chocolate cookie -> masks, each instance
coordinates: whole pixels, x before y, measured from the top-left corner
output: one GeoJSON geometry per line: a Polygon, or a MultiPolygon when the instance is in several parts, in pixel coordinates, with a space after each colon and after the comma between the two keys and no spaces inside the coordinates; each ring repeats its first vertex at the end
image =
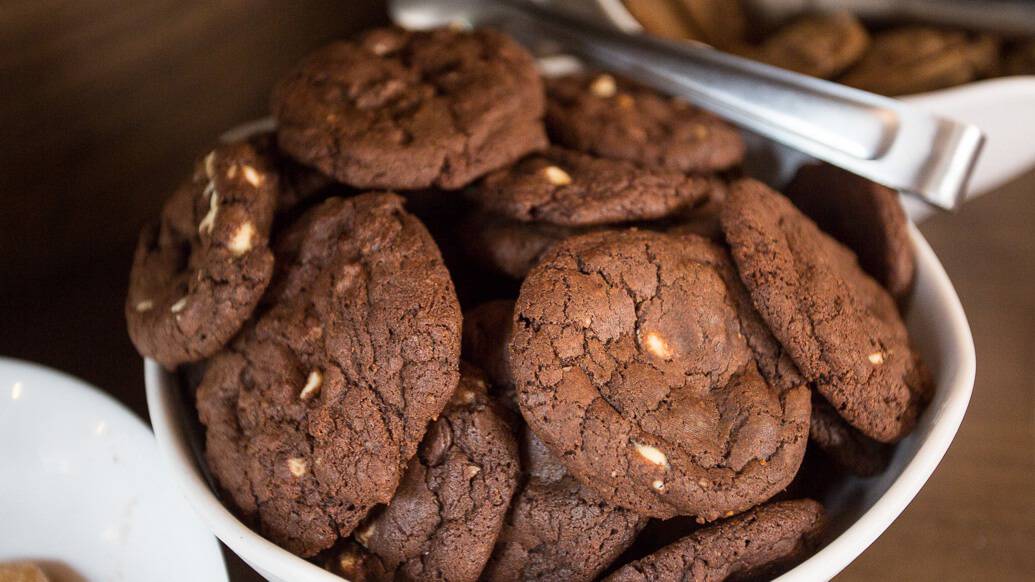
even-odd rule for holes
{"type": "Polygon", "coordinates": [[[210,360],[197,393],[197,407],[206,431],[206,458],[214,476],[241,514],[254,520],[263,534],[294,553],[309,557],[347,535],[375,504],[389,502],[430,421],[439,415],[458,383],[461,314],[451,282],[435,245],[422,224],[403,209],[403,199],[392,194],[363,194],[350,199],[331,198],[307,213],[277,242],[278,258],[290,265],[271,292],[276,301],[225,350],[210,360]]]}
{"type": "Polygon", "coordinates": [[[868,477],[881,473],[887,465],[890,458],[890,447],[869,438],[845,422],[833,407],[822,396],[814,395],[812,402],[812,413],[810,421],[810,440],[814,443],[828,456],[841,467],[858,476],[868,477]]]}
{"type": "Polygon", "coordinates": [[[354,534],[357,540],[379,559],[386,574],[382,579],[476,581],[490,556],[518,482],[519,465],[518,448],[510,426],[487,394],[487,384],[482,372],[464,365],[458,389],[438,419],[431,424],[394,497],[386,508],[354,534]]]}
{"type": "Polygon", "coordinates": [[[541,223],[524,223],[504,218],[490,213],[474,212],[468,216],[462,229],[462,235],[466,240],[466,250],[476,262],[499,273],[515,279],[522,279],[527,273],[554,244],[570,236],[597,229],[593,228],[573,228],[541,223]]]}
{"type": "Polygon", "coordinates": [[[749,24],[742,3],[738,1],[722,0],[677,0],[686,11],[699,32],[701,40],[721,50],[727,50],[735,52],[747,42],[749,24]]]}
{"type": "Polygon", "coordinates": [[[659,37],[678,40],[703,40],[701,32],[693,22],[684,8],[675,0],[622,0],[622,3],[628,11],[643,27],[649,33],[659,37]]]}
{"type": "Polygon", "coordinates": [[[570,582],[593,580],[630,545],[647,521],[631,512],[609,505],[566,473],[563,467],[526,428],[523,447],[528,479],[514,500],[491,560],[481,577],[488,581],[547,581],[570,582]]]}
{"type": "Polygon", "coordinates": [[[633,582],[722,581],[732,576],[745,577],[767,571],[771,567],[793,562],[804,555],[823,524],[823,510],[819,503],[807,499],[774,503],[755,508],[744,514],[700,530],[642,559],[629,563],[605,578],[605,582],[633,582]]]}
{"type": "Polygon", "coordinates": [[[641,169],[631,162],[605,159],[554,146],[542,154],[535,154],[510,167],[490,174],[475,188],[468,191],[471,198],[485,210],[505,217],[524,222],[544,222],[564,226],[589,226],[639,220],[655,220],[691,208],[710,195],[712,190],[724,188],[722,181],[713,177],[691,176],[665,169],[641,169]]]}
{"type": "Polygon", "coordinates": [[[806,386],[773,387],[758,372],[760,362],[752,345],[754,312],[747,313],[719,262],[729,263],[720,248],[702,238],[628,230],[594,233],[571,238],[556,245],[525,280],[515,310],[514,334],[509,355],[522,414],[532,429],[580,482],[596,491],[605,501],[656,518],[691,515],[711,520],[752,507],[779,492],[793,477],[806,447],[810,404],[806,386]]]}
{"type": "Polygon", "coordinates": [[[737,130],[715,116],[678,99],[667,97],[645,87],[606,74],[594,75],[577,75],[547,80],[548,100],[546,118],[547,126],[552,138],[561,145],[600,157],[632,161],[646,168],[663,168],[687,173],[723,170],[739,164],[743,159],[745,146],[737,130]]]}
{"type": "Polygon", "coordinates": [[[514,398],[514,382],[507,355],[507,347],[511,339],[514,308],[515,301],[505,299],[485,302],[465,312],[462,333],[462,354],[464,358],[478,366],[486,372],[495,391],[501,398],[507,407],[516,406],[514,398]]]}
{"type": "Polygon", "coordinates": [[[271,106],[277,121],[280,146],[295,158],[353,186],[361,188],[421,188],[433,185],[454,190],[547,144],[543,127],[543,89],[532,56],[512,39],[488,28],[467,32],[444,29],[419,32],[378,28],[354,40],[333,43],[308,56],[275,88],[271,106]]]}
{"type": "Polygon", "coordinates": [[[809,164],[801,167],[787,188],[787,195],[801,211],[812,219],[821,229],[835,238],[855,253],[862,268],[879,282],[898,300],[903,300],[911,292],[915,271],[915,258],[908,231],[908,221],[896,191],[827,164],[809,164]]]}
{"type": "Polygon", "coordinates": [[[172,195],[163,208],[160,223],[143,229],[135,252],[125,310],[130,338],[139,353],[169,368],[213,355],[235,335],[254,310],[273,275],[273,256],[266,243],[280,190],[278,174],[264,144],[260,140],[221,145],[196,163],[192,177],[172,195]]]}
{"type": "Polygon", "coordinates": [[[804,375],[835,406],[841,416],[867,436],[883,442],[892,442],[909,433],[928,398],[932,387],[925,367],[910,344],[908,333],[889,294],[859,268],[852,253],[818,229],[814,223],[798,211],[790,201],[755,180],[743,180],[733,184],[720,220],[738,269],[758,311],[804,375]]]}
{"type": "Polygon", "coordinates": [[[862,58],[869,45],[869,36],[859,20],[850,12],[840,12],[806,14],[795,19],[778,30],[758,47],[754,55],[758,60],[800,73],[826,79],[830,79],[843,72],[862,58]]]}
{"type": "Polygon", "coordinates": [[[925,92],[967,83],[990,71],[997,61],[998,42],[987,36],[970,37],[964,32],[924,26],[907,26],[889,30],[875,35],[870,48],[858,63],[838,80],[844,84],[873,92],[892,96],[925,92]]]}

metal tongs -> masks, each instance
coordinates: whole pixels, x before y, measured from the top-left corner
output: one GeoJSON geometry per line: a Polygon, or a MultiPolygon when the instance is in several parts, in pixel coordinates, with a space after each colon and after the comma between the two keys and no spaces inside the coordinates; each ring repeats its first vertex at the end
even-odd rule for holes
{"type": "Polygon", "coordinates": [[[395,22],[407,28],[427,28],[450,24],[489,25],[504,30],[534,49],[548,42],[593,64],[709,109],[746,129],[874,181],[917,197],[936,207],[952,211],[963,201],[966,186],[985,139],[977,127],[932,115],[903,102],[755,62],[692,43],[667,41],[642,35],[625,34],[528,0],[391,0],[390,11],[395,22]]]}

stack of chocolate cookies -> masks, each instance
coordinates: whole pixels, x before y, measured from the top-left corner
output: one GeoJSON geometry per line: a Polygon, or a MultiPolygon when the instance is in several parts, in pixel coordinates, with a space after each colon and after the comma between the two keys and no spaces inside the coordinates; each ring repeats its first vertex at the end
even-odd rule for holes
{"type": "MultiPolygon", "coordinates": [[[[661,37],[702,42],[724,51],[803,74],[832,80],[875,93],[894,96],[934,91],[993,77],[1035,74],[1035,39],[980,31],[970,31],[933,24],[865,22],[847,10],[821,11],[805,2],[799,7],[808,11],[789,15],[773,25],[772,18],[760,19],[756,7],[742,0],[622,0],[625,7],[647,32],[661,37]]],[[[916,14],[910,20],[936,15],[916,14]]],[[[774,5],[761,5],[776,9],[770,12],[782,12],[774,5]]]]}
{"type": "Polygon", "coordinates": [[[745,148],[737,130],[704,110],[604,73],[541,79],[532,55],[495,30],[412,32],[383,28],[318,50],[289,73],[272,93],[276,132],[218,145],[199,159],[189,180],[167,200],[159,222],[143,231],[134,261],[125,311],[131,338],[140,353],[181,374],[206,432],[206,461],[228,506],[270,540],[351,580],[711,580],[773,573],[808,555],[820,538],[823,507],[793,492],[824,493],[796,485],[809,447],[841,471],[868,476],[882,471],[890,445],[909,433],[930,396],[932,381],[911,344],[899,311],[908,295],[913,271],[906,221],[893,192],[826,166],[805,167],[784,196],[739,172],[745,148]]]}

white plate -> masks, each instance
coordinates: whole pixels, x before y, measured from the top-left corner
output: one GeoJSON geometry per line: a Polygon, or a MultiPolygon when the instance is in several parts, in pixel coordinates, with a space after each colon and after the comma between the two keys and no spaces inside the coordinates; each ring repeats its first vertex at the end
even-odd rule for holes
{"type": "Polygon", "coordinates": [[[227,581],[220,545],[191,510],[160,465],[153,436],[144,423],[112,398],[72,377],[35,365],[0,357],[0,561],[29,560],[39,562],[55,581],[137,582],[227,581]]]}

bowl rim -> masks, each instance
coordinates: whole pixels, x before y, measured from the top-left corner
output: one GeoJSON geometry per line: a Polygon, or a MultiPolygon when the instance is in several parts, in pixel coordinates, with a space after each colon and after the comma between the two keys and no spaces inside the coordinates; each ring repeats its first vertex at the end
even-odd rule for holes
{"type": "MultiPolygon", "coordinates": [[[[972,393],[976,370],[976,357],[970,328],[954,287],[936,255],[917,228],[910,223],[909,230],[917,258],[918,273],[929,279],[933,298],[941,305],[940,314],[951,332],[949,344],[941,350],[943,357],[950,358],[954,365],[946,378],[940,378],[936,397],[923,415],[938,413],[939,418],[886,491],[846,529],[817,552],[777,579],[783,582],[828,580],[845,568],[871,545],[905,509],[937,467],[951,443],[963,419],[972,393]]],[[[340,578],[274,544],[241,522],[222,504],[208,485],[186,436],[181,399],[170,387],[176,378],[152,360],[145,360],[145,380],[147,403],[154,432],[163,461],[193,508],[214,534],[250,565],[264,575],[286,580],[340,582],[340,578]]]]}

